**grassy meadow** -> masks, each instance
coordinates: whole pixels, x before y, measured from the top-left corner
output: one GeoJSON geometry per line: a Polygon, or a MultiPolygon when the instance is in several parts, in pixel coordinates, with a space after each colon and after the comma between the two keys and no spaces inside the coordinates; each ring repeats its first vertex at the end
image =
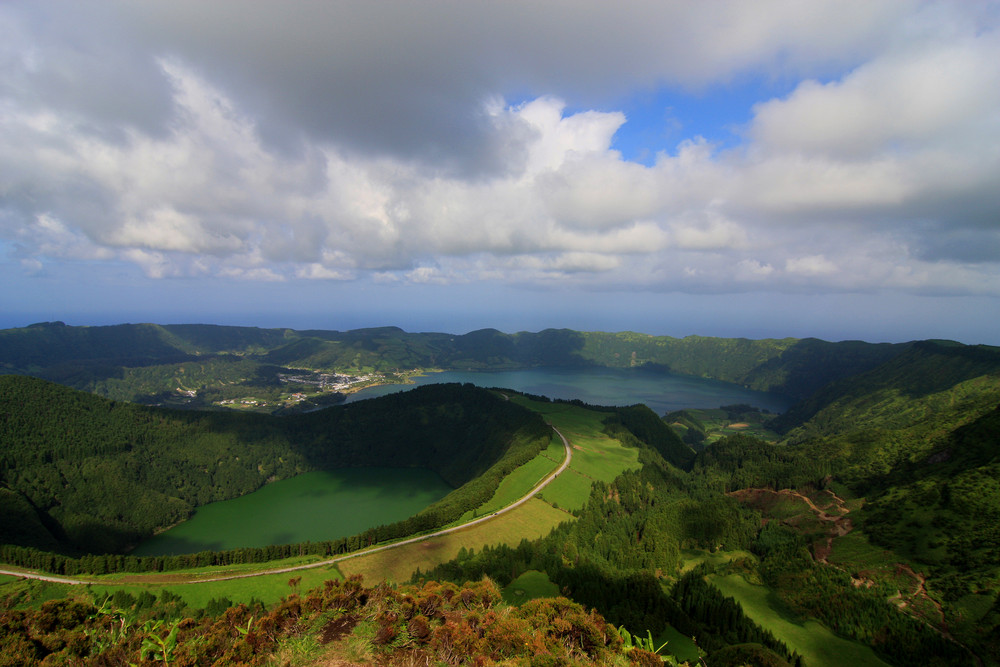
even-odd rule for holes
{"type": "Polygon", "coordinates": [[[529,570],[520,575],[502,590],[503,599],[510,604],[521,604],[533,599],[545,597],[555,597],[560,595],[559,587],[551,581],[546,573],[536,570],[529,570]]]}
{"type": "Polygon", "coordinates": [[[210,600],[227,598],[236,603],[248,603],[252,599],[260,600],[265,604],[271,604],[296,591],[304,591],[321,586],[326,580],[343,578],[336,565],[328,565],[287,573],[272,574],[220,581],[147,585],[138,584],[122,585],[103,585],[95,584],[87,587],[97,601],[117,591],[124,590],[136,596],[144,590],[158,596],[161,591],[166,590],[181,597],[185,603],[193,609],[205,608],[210,600]],[[298,578],[297,584],[292,586],[288,583],[298,578]]]}
{"type": "Polygon", "coordinates": [[[775,637],[803,656],[807,665],[834,667],[885,666],[870,647],[838,636],[822,624],[814,620],[800,622],[789,615],[780,608],[771,592],[767,587],[750,584],[739,575],[710,575],[709,579],[724,595],[733,597],[742,605],[745,615],[773,633],[775,637]]]}
{"type": "Polygon", "coordinates": [[[451,533],[393,549],[357,556],[341,562],[339,566],[344,575],[361,574],[368,582],[384,579],[397,583],[407,581],[418,568],[423,571],[455,558],[462,548],[479,550],[488,545],[507,544],[516,545],[523,539],[531,540],[543,537],[561,522],[574,519],[571,515],[557,509],[534,497],[522,506],[482,523],[451,533]]]}

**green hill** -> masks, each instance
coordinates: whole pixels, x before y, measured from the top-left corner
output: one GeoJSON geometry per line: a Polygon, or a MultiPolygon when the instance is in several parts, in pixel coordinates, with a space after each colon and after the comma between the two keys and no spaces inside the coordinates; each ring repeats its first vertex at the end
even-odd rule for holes
{"type": "MultiPolygon", "coordinates": [[[[872,369],[907,350],[908,345],[871,344],[855,341],[833,343],[814,339],[733,339],[693,336],[678,338],[631,333],[580,332],[564,329],[508,334],[490,328],[459,335],[440,333],[408,333],[394,326],[347,331],[274,329],[205,325],[126,324],[113,326],[77,327],[56,322],[0,331],[0,372],[32,375],[115,399],[158,403],[179,390],[201,390],[213,400],[238,397],[237,387],[247,388],[241,395],[275,392],[275,369],[300,369],[357,374],[431,368],[493,370],[541,366],[574,367],[641,367],[720,380],[801,400],[832,382],[872,369]]],[[[193,407],[206,407],[209,402],[189,401],[193,407]]]]}
{"type": "Polygon", "coordinates": [[[789,441],[796,442],[812,437],[832,435],[868,428],[893,429],[910,428],[917,422],[932,416],[936,424],[945,421],[957,426],[992,408],[1000,381],[1000,348],[988,346],[970,346],[940,341],[923,341],[910,344],[902,354],[870,370],[830,384],[793,407],[771,424],[773,428],[786,432],[789,441]],[[950,420],[944,413],[955,415],[950,420]]]}
{"type": "Polygon", "coordinates": [[[857,341],[832,343],[816,339],[731,339],[690,336],[680,339],[627,333],[585,333],[586,344],[580,356],[602,365],[627,367],[649,365],[662,367],[675,373],[711,378],[734,383],[754,389],[782,394],[795,399],[802,399],[832,381],[854,375],[888,360],[905,349],[905,345],[873,344],[857,341]]]}
{"type": "Polygon", "coordinates": [[[155,531],[189,516],[196,506],[249,493],[272,479],[286,478],[308,470],[387,465],[430,468],[458,490],[438,504],[458,515],[477,504],[475,499],[493,492],[505,472],[547,446],[551,433],[537,415],[473,386],[435,385],[378,399],[307,414],[279,418],[253,414],[171,411],[112,401],[33,378],[21,376],[0,376],[0,483],[7,492],[0,499],[7,511],[0,542],[115,553],[155,531]],[[26,517],[24,522],[11,520],[14,515],[26,517]]]}

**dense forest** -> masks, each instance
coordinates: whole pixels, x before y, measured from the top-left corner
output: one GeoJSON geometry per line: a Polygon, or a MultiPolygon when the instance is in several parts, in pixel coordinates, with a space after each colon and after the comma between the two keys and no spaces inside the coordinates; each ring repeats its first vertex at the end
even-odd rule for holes
{"type": "Polygon", "coordinates": [[[112,401],[26,376],[0,376],[0,504],[0,543],[77,553],[118,553],[159,529],[187,518],[197,506],[250,493],[270,480],[290,477],[304,471],[363,466],[425,467],[434,471],[457,490],[423,512],[421,529],[445,524],[489,498],[504,475],[547,446],[552,432],[536,414],[473,386],[436,385],[322,411],[284,417],[240,413],[174,411],[112,401]]]}
{"type": "MultiPolygon", "coordinates": [[[[370,659],[401,649],[431,651],[418,637],[445,637],[431,614],[414,624],[416,591],[451,591],[508,585],[527,572],[538,571],[571,600],[524,606],[556,628],[624,626],[637,633],[667,627],[695,640],[710,664],[806,664],[806,660],[721,590],[734,581],[765,587],[781,614],[798,620],[817,619],[838,635],[871,647],[889,665],[1000,664],[1000,349],[938,341],[885,345],[798,340],[684,339],[561,331],[509,335],[489,330],[458,336],[407,333],[391,328],[341,333],[192,326],[69,327],[56,323],[0,332],[0,363],[14,375],[0,377],[0,560],[62,573],[158,570],[267,560],[299,553],[334,554],[446,524],[488,499],[505,475],[550,444],[551,431],[536,414],[492,392],[467,385],[432,385],[401,394],[288,417],[228,412],[173,411],[114,401],[31,377],[32,373],[96,392],[111,380],[146,375],[144,390],[155,388],[157,368],[231,368],[228,381],[290,367],[319,369],[571,365],[645,366],[721,379],[793,396],[797,405],[781,416],[754,413],[751,406],[728,406],[734,417],[752,413],[776,436],[769,442],[743,433],[709,440],[696,410],[677,413],[664,420],[645,407],[583,406],[600,415],[605,433],[637,451],[641,466],[608,482],[593,482],[588,501],[551,534],[539,540],[484,548],[415,575],[410,589],[352,587],[367,599],[396,600],[347,631],[366,638],[370,659]],[[427,465],[457,490],[406,522],[338,541],[153,559],[131,558],[122,552],[137,539],[186,516],[199,504],[248,492],[269,481],[308,470],[381,463],[388,457],[403,466],[427,465]]],[[[95,636],[96,611],[52,608],[53,622],[30,610],[8,611],[6,641],[39,658],[55,627],[95,636]]],[[[177,626],[177,647],[237,615],[248,631],[275,611],[219,606],[213,613],[177,626]]],[[[553,663],[626,660],[623,634],[604,632],[591,651],[562,655],[547,647],[553,663]]],[[[505,643],[482,626],[485,611],[477,608],[463,637],[483,656],[505,643]]],[[[170,635],[140,632],[115,644],[128,656],[146,639],[170,635]]],[[[333,618],[315,601],[308,615],[314,631],[333,618]]],[[[511,620],[546,646],[546,626],[511,620]]],[[[171,604],[119,600],[155,614],[171,604]]],[[[332,584],[291,604],[323,596],[348,584],[332,584]]],[[[238,649],[257,659],[277,644],[238,649]]],[[[163,620],[178,623],[191,611],[175,611],[163,620]]],[[[442,611],[441,627],[460,618],[442,611]]]]}

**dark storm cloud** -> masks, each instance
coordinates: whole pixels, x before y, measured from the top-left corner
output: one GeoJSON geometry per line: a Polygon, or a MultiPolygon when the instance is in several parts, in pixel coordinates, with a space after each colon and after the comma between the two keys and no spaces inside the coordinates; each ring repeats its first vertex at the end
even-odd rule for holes
{"type": "Polygon", "coordinates": [[[785,49],[795,49],[803,62],[849,61],[872,47],[899,5],[861,3],[804,10],[793,3],[774,3],[784,20],[763,17],[739,4],[718,9],[662,3],[528,2],[329,2],[314,0],[288,3],[182,0],[174,2],[119,3],[117,20],[123,30],[136,34],[155,54],[177,56],[236,100],[259,124],[262,135],[291,149],[298,141],[321,140],[367,154],[374,152],[459,168],[498,168],[502,162],[503,136],[481,110],[486,99],[499,94],[528,98],[555,92],[582,105],[604,105],[635,89],[673,81],[695,86],[780,60],[785,49]],[[829,29],[849,21],[853,24],[847,38],[829,39],[829,29]]]}
{"type": "Polygon", "coordinates": [[[53,2],[42,3],[9,3],[0,17],[3,39],[8,43],[0,52],[4,76],[0,77],[0,96],[17,100],[19,111],[44,111],[56,108],[69,115],[87,132],[121,140],[124,128],[135,127],[150,133],[161,134],[171,114],[172,92],[159,67],[132,26],[120,16],[113,6],[103,3],[53,2]]]}

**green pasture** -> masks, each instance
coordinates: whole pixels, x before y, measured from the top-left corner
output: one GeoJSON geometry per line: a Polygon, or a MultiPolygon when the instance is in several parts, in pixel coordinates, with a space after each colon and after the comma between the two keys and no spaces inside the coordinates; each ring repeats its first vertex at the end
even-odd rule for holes
{"type": "MultiPolygon", "coordinates": [[[[828,559],[830,563],[840,567],[853,575],[858,575],[874,581],[890,590],[899,590],[905,595],[912,593],[916,585],[914,578],[898,569],[900,564],[908,565],[917,572],[926,571],[926,566],[908,559],[897,552],[890,551],[870,543],[862,530],[856,528],[851,533],[833,540],[833,548],[828,559]]],[[[933,590],[933,579],[927,585],[933,590]]]]}
{"type": "Polygon", "coordinates": [[[603,421],[609,415],[571,404],[541,402],[515,396],[513,400],[539,413],[569,440],[573,451],[573,458],[569,468],[594,480],[609,482],[625,471],[639,468],[637,449],[624,447],[619,441],[603,433],[603,421]]]}
{"type": "Polygon", "coordinates": [[[811,667],[857,667],[886,664],[878,658],[870,647],[838,636],[818,621],[812,620],[800,622],[782,611],[773,593],[766,587],[749,584],[739,575],[711,575],[707,578],[725,595],[733,597],[741,604],[746,615],[754,621],[771,632],[791,650],[799,653],[811,667]]]}
{"type": "Polygon", "coordinates": [[[172,583],[148,585],[134,584],[104,586],[96,584],[86,587],[96,601],[121,590],[136,596],[145,590],[157,596],[163,589],[180,596],[191,609],[203,609],[211,599],[227,598],[236,603],[247,603],[256,598],[266,604],[271,604],[292,593],[306,591],[320,586],[327,580],[343,578],[335,564],[298,571],[218,581],[186,583],[172,583]],[[296,578],[300,580],[295,587],[290,586],[289,582],[296,578]]]}
{"type": "Polygon", "coordinates": [[[503,599],[510,604],[519,605],[532,599],[548,597],[555,597],[560,595],[559,587],[551,581],[546,573],[535,570],[528,570],[515,579],[502,590],[503,599]]]}
{"type": "MultiPolygon", "coordinates": [[[[737,434],[746,434],[770,442],[777,442],[782,438],[779,434],[765,427],[765,421],[774,416],[769,413],[762,413],[746,412],[741,419],[732,419],[726,411],[718,408],[706,409],[698,408],[694,409],[688,408],[683,411],[699,422],[704,431],[705,437],[704,445],[711,444],[722,438],[737,434]]],[[[681,423],[675,423],[670,425],[681,438],[690,429],[681,423]]]]}
{"type": "MultiPolygon", "coordinates": [[[[562,463],[565,453],[560,440],[556,437],[558,444],[560,457],[556,463],[547,455],[547,450],[513,471],[503,479],[493,497],[487,502],[476,510],[476,515],[481,516],[494,512],[522,498],[562,463]]],[[[463,520],[468,520],[472,516],[464,517],[463,520]]]]}
{"type": "Polygon", "coordinates": [[[949,624],[953,631],[970,632],[975,632],[981,619],[990,612],[995,601],[995,597],[993,592],[985,593],[970,593],[960,598],[949,605],[949,624]]]}
{"type": "Polygon", "coordinates": [[[66,584],[2,575],[0,579],[0,606],[11,605],[14,609],[39,608],[45,601],[65,598],[73,595],[75,590],[79,590],[82,587],[66,584]]]}
{"type": "Polygon", "coordinates": [[[533,540],[543,537],[559,524],[575,517],[533,497],[524,505],[479,524],[451,533],[392,549],[355,557],[338,563],[343,575],[362,574],[367,581],[377,581],[383,579],[398,583],[408,581],[416,570],[426,571],[457,556],[461,548],[480,550],[485,546],[501,544],[516,545],[523,539],[533,540]]]}
{"type": "Polygon", "coordinates": [[[541,498],[555,507],[569,511],[582,509],[589,498],[593,480],[581,474],[570,467],[553,480],[541,493],[541,498]]]}
{"type": "Polygon", "coordinates": [[[539,454],[542,456],[548,458],[557,464],[561,464],[565,457],[565,450],[562,443],[562,440],[553,432],[548,448],[539,454]]]}
{"type": "Polygon", "coordinates": [[[862,530],[856,528],[848,534],[834,539],[828,560],[832,563],[842,566],[852,572],[858,572],[891,568],[900,560],[898,555],[884,548],[871,544],[862,530]]]}
{"type": "Polygon", "coordinates": [[[247,603],[254,599],[271,604],[296,591],[305,591],[322,585],[326,580],[343,578],[335,564],[298,571],[218,581],[185,583],[175,582],[163,582],[146,584],[134,583],[103,583],[97,582],[85,585],[73,585],[7,576],[0,577],[0,600],[7,599],[17,608],[32,607],[37,609],[44,601],[79,596],[89,597],[96,602],[119,591],[124,591],[136,597],[143,592],[148,592],[156,596],[166,590],[181,597],[186,604],[193,609],[204,609],[210,600],[227,598],[236,603],[247,603]],[[294,588],[288,584],[295,577],[300,581],[294,588]]]}
{"type": "Polygon", "coordinates": [[[654,644],[658,647],[664,642],[668,643],[661,653],[674,655],[680,662],[688,662],[692,665],[698,664],[700,653],[699,648],[693,638],[684,635],[673,627],[669,625],[654,638],[654,644]]]}
{"type": "Polygon", "coordinates": [[[92,579],[94,584],[116,585],[121,584],[152,584],[161,585],[181,583],[203,579],[214,578],[317,563],[329,559],[326,557],[313,554],[257,563],[246,563],[189,568],[159,572],[143,572],[135,573],[125,572],[103,575],[80,575],[84,579],[92,579]]]}
{"type": "Polygon", "coordinates": [[[702,563],[706,563],[714,567],[724,565],[732,561],[747,558],[756,560],[756,556],[749,551],[741,550],[709,552],[708,551],[691,549],[681,549],[681,574],[685,573],[693,569],[702,563]]]}

